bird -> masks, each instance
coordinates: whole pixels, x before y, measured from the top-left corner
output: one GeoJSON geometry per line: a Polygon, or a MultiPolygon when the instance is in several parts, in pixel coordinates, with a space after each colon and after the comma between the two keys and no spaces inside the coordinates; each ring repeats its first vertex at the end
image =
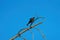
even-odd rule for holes
{"type": "Polygon", "coordinates": [[[30,18],[29,23],[28,21],[27,26],[30,24],[30,27],[32,25],[35,19],[35,17],[31,17],[33,18],[30,18]]]}

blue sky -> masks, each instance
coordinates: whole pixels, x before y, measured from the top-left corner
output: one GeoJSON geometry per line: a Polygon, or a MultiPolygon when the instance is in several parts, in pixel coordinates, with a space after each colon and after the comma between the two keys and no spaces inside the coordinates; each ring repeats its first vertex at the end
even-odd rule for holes
{"type": "MultiPolygon", "coordinates": [[[[39,28],[43,31],[46,36],[48,40],[60,40],[60,0],[0,0],[0,40],[9,40],[9,38],[10,38],[16,34],[17,34],[18,31],[22,28],[28,27],[26,25],[30,17],[35,16],[35,17],[40,16],[46,17],[46,21],[42,24],[36,27],[39,28]]],[[[42,40],[43,40],[42,36],[40,35],[37,36],[36,34],[38,34],[39,33],[35,30],[33,31],[36,31],[32,33],[35,33],[35,39],[35,40],[39,40],[39,39],[42,40]],[[38,38],[38,39],[37,39],[37,38],[38,38]]],[[[31,40],[31,37],[28,37],[32,35],[31,34],[27,34],[29,33],[28,31],[25,35],[26,37],[26,34],[30,35],[27,37],[31,40]]],[[[15,40],[21,39],[19,38],[15,40]]]]}

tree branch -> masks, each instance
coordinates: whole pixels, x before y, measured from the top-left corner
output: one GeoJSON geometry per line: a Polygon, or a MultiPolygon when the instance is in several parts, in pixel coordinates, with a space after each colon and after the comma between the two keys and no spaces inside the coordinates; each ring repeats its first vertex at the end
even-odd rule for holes
{"type": "Polygon", "coordinates": [[[43,23],[44,22],[40,22],[36,24],[23,30],[11,38],[10,40],[13,40],[20,36],[25,32],[37,26],[38,25],[43,23]]]}

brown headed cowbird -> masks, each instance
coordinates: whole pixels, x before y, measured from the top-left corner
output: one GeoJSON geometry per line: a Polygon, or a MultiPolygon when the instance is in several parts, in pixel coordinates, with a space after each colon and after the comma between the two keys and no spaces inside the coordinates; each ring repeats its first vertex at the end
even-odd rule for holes
{"type": "Polygon", "coordinates": [[[32,25],[35,19],[35,17],[31,17],[33,18],[30,18],[29,23],[28,21],[27,26],[30,24],[30,27],[32,25]]]}

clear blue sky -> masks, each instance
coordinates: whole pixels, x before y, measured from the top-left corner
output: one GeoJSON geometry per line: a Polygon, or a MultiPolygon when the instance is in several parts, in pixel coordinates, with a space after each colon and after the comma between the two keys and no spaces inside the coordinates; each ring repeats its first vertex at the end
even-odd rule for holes
{"type": "MultiPolygon", "coordinates": [[[[0,0],[0,40],[9,40],[9,38],[11,38],[13,36],[18,33],[17,32],[22,28],[26,27],[26,24],[27,24],[28,20],[31,17],[34,16],[36,17],[36,16],[43,16],[46,17],[46,21],[42,25],[36,26],[39,28],[44,32],[45,35],[45,34],[48,40],[60,40],[60,0],[0,0]]],[[[43,40],[42,36],[40,35],[40,37],[39,37],[39,35],[38,36],[36,34],[38,34],[38,33],[36,33],[37,31],[35,30],[34,34],[35,33],[35,36],[36,36],[35,38],[35,40],[37,39],[37,40],[39,40],[39,38],[40,38],[40,40],[43,40]],[[36,37],[38,37],[36,38],[36,37]],[[37,38],[38,38],[38,39],[37,38]]],[[[28,34],[29,32],[26,33],[29,35],[28,38],[30,38],[30,40],[31,40],[31,37],[29,37],[31,34],[28,34]]],[[[26,35],[26,34],[25,34],[26,35]]],[[[20,39],[20,38],[19,38],[20,39]]],[[[17,40],[18,40],[18,39],[17,40]]]]}

